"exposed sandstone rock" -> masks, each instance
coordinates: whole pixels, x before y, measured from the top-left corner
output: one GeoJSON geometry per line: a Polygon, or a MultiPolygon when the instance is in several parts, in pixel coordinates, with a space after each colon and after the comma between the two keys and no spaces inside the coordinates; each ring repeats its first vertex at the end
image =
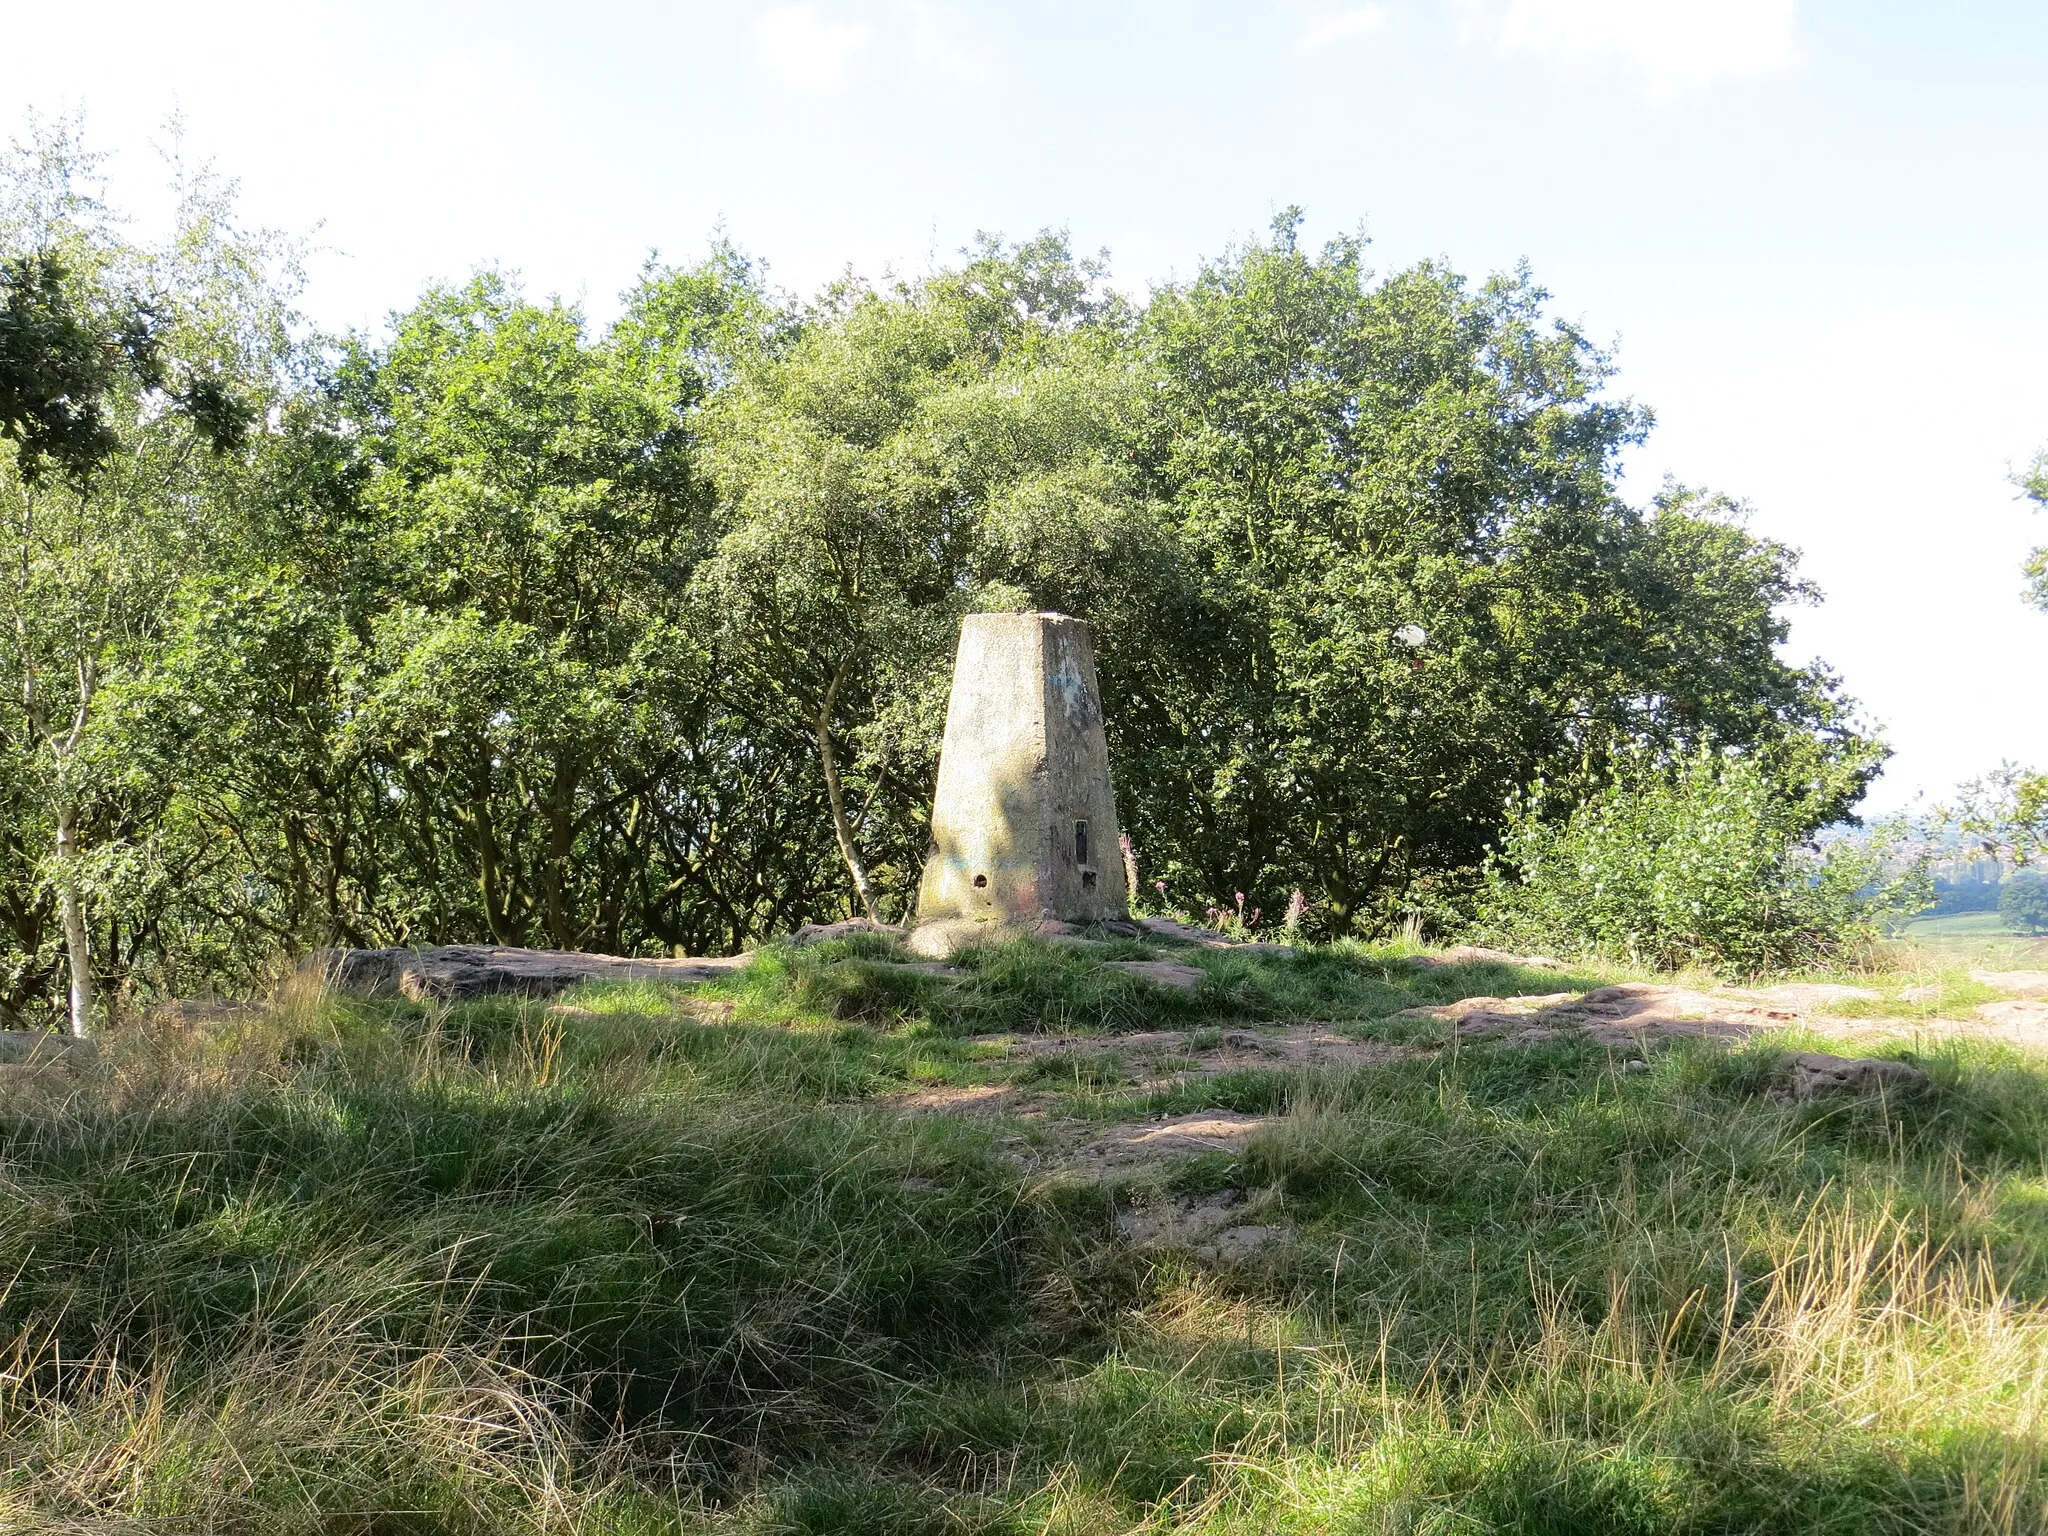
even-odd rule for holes
{"type": "Polygon", "coordinates": [[[1924,1072],[1901,1061],[1871,1058],[1846,1058],[1820,1053],[1798,1053],[1791,1060],[1793,1098],[1803,1100],[1818,1097],[1867,1094],[1910,1095],[1927,1089],[1930,1080],[1924,1072]]]}
{"type": "Polygon", "coordinates": [[[1481,1036],[1511,1032],[1528,1035],[1533,1027],[1540,1028],[1545,1036],[1557,1031],[1535,1024],[1538,1015],[1576,1000],[1578,993],[1559,993],[1508,998],[1484,996],[1462,999],[1446,1004],[1407,1009],[1391,1016],[1397,1020],[1452,1022],[1460,1035],[1481,1036]]]}
{"type": "Polygon", "coordinates": [[[1972,980],[2004,991],[2026,996],[2048,996],[2048,972],[2031,970],[2006,971],[1973,970],[1970,974],[1972,980]]]}
{"type": "Polygon", "coordinates": [[[33,1066],[43,1064],[84,1065],[96,1060],[99,1053],[98,1043],[90,1039],[49,1032],[5,1030],[0,1032],[0,1064],[33,1066]]]}
{"type": "Polygon", "coordinates": [[[909,934],[906,943],[911,952],[927,959],[943,961],[967,948],[985,944],[997,944],[1028,938],[1054,944],[1091,949],[1102,947],[1099,942],[1082,936],[1076,925],[1060,920],[1007,921],[992,919],[955,918],[921,922],[909,934]]]}
{"type": "Polygon", "coordinates": [[[1038,1035],[977,1037],[976,1043],[1001,1049],[1006,1057],[1028,1060],[1080,1051],[1111,1052],[1129,1061],[1140,1082],[1157,1083],[1259,1067],[1380,1065],[1420,1055],[1414,1048],[1384,1041],[1351,1039],[1328,1024],[1305,1023],[1270,1032],[1234,1028],[1213,1036],[1215,1043],[1196,1046],[1195,1039],[1212,1036],[1212,1031],[1154,1031],[1108,1036],[1038,1035]]]}
{"type": "Polygon", "coordinates": [[[1133,976],[1159,986],[1191,991],[1199,990],[1203,980],[1203,972],[1197,968],[1169,961],[1117,961],[1105,963],[1102,968],[1133,976]]]}
{"type": "Polygon", "coordinates": [[[1748,996],[1772,1003],[1804,1008],[1820,1007],[1839,1002],[1877,1000],[1882,994],[1870,989],[1831,983],[1788,983],[1752,992],[1748,996]]]}
{"type": "Polygon", "coordinates": [[[788,943],[799,947],[863,935],[872,935],[899,941],[906,936],[901,928],[861,918],[855,918],[824,924],[803,923],[789,938],[788,943]]]}
{"type": "Polygon", "coordinates": [[[1162,917],[1147,917],[1139,920],[1138,926],[1146,933],[1156,937],[1209,949],[1218,949],[1273,958],[1292,958],[1296,951],[1292,945],[1262,941],[1237,940],[1215,930],[1162,917]]]}
{"type": "Polygon", "coordinates": [[[1208,1110],[1160,1121],[1116,1126],[1083,1149],[1085,1155],[1105,1163],[1122,1164],[1214,1152],[1237,1152],[1254,1132],[1277,1123],[1277,1118],[1208,1110]]]}
{"type": "Polygon", "coordinates": [[[319,951],[307,961],[336,989],[368,997],[402,996],[417,1001],[460,1001],[495,995],[548,997],[588,980],[649,980],[685,984],[707,981],[748,964],[750,956],[662,959],[617,957],[576,952],[465,945],[417,949],[319,951]]]}
{"type": "Polygon", "coordinates": [[[1974,1010],[1975,1017],[2005,1028],[2039,1029],[2048,1027],[2048,1000],[2031,1000],[2015,999],[1982,1004],[1974,1010]]]}
{"type": "Polygon", "coordinates": [[[1480,946],[1459,946],[1449,950],[1413,957],[1411,962],[1425,971],[1463,965],[1488,964],[1536,969],[1561,970],[1568,969],[1566,962],[1546,956],[1522,956],[1480,946]]]}
{"type": "Polygon", "coordinates": [[[940,1084],[921,1087],[896,1096],[890,1102],[896,1107],[908,1113],[948,1112],[969,1114],[1005,1112],[1017,1108],[1027,1100],[1017,1085],[1002,1084],[951,1085],[940,1084]]]}

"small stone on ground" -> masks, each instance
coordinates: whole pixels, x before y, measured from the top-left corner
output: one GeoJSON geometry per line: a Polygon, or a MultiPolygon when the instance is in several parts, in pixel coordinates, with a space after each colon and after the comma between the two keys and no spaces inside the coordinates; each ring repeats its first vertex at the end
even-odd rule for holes
{"type": "Polygon", "coordinates": [[[1122,1164],[1217,1152],[1236,1153],[1253,1133],[1277,1122],[1275,1117],[1246,1115],[1221,1111],[1195,1113],[1154,1122],[1116,1126],[1083,1149],[1084,1154],[1109,1164],[1122,1164]]]}
{"type": "Polygon", "coordinates": [[[1900,1061],[1870,1058],[1845,1058],[1819,1053],[1800,1053],[1792,1057],[1792,1093],[1796,1099],[1868,1093],[1915,1093],[1928,1087],[1929,1080],[1925,1072],[1900,1061]]]}

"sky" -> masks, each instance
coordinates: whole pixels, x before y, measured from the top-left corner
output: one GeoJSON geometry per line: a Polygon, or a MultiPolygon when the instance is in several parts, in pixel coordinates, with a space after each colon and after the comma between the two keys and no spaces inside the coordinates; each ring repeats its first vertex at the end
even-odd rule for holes
{"type": "Polygon", "coordinates": [[[914,275],[951,260],[977,233],[1066,228],[1080,249],[1108,248],[1115,283],[1133,293],[1187,274],[1299,204],[1312,240],[1363,229],[1380,272],[1433,258],[1476,277],[1526,262],[1565,317],[1616,352],[1614,391],[1653,407],[1659,426],[1626,463],[1625,494],[1646,501],[1668,475],[1744,499],[1755,531],[1794,545],[1825,601],[1793,612],[1788,656],[1826,660],[1897,751],[1868,809],[1905,809],[2007,759],[2048,767],[2048,617],[2021,605],[2019,563],[2048,533],[2009,478],[2048,443],[2048,11],[2042,0],[1334,0],[1033,0],[811,0],[773,4],[584,0],[576,5],[214,0],[0,0],[0,133],[19,138],[30,114],[83,113],[88,143],[110,153],[114,197],[145,222],[161,214],[171,119],[183,154],[239,181],[244,220],[311,238],[307,313],[325,328],[374,328],[428,285],[492,264],[521,274],[529,291],[577,297],[601,324],[650,252],[688,261],[721,229],[798,293],[843,273],[914,275]]]}

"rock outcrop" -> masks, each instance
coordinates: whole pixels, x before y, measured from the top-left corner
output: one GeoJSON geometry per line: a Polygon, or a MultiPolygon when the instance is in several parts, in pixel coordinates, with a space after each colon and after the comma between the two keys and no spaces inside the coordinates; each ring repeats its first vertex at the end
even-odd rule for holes
{"type": "Polygon", "coordinates": [[[463,945],[415,949],[335,950],[317,952],[309,961],[335,989],[367,997],[403,997],[416,1001],[455,1002],[490,996],[548,997],[583,982],[646,980],[685,984],[707,981],[745,965],[750,957],[656,959],[616,957],[570,951],[549,951],[495,946],[463,945]]]}

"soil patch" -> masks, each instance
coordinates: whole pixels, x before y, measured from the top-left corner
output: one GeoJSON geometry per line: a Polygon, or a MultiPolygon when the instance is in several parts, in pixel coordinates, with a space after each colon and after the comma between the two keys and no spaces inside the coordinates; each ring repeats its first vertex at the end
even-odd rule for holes
{"type": "Polygon", "coordinates": [[[1014,1113],[1033,1101],[1015,1084],[945,1085],[928,1086],[893,1096],[886,1101],[889,1106],[907,1113],[954,1113],[977,1114],[1014,1113]]]}
{"type": "Polygon", "coordinates": [[[974,1043],[1000,1048],[1006,1058],[1027,1061],[1072,1054],[1114,1054],[1129,1062],[1142,1087],[1254,1068],[1382,1065],[1428,1053],[1381,1041],[1354,1039],[1336,1032],[1333,1025],[1309,1022],[1272,1032],[1245,1029],[1145,1032],[1110,1036],[983,1036],[974,1043]]]}
{"type": "Polygon", "coordinates": [[[1131,1248],[1141,1250],[1185,1250],[1204,1262],[1229,1265],[1261,1254],[1294,1235],[1290,1227],[1244,1222],[1245,1202],[1241,1191],[1227,1191],[1136,1205],[1119,1210],[1116,1216],[1117,1235],[1131,1248]]]}
{"type": "Polygon", "coordinates": [[[1449,1023],[1461,1037],[1496,1037],[1511,1043],[1531,1043],[1573,1035],[1611,1046],[1632,1047],[1661,1038],[1744,1039],[1761,1032],[1798,1028],[1837,1039],[1900,1038],[1922,1040],[1956,1037],[2000,1040],[2048,1049],[2048,1000],[2014,999],[1980,1005],[1971,1019],[1848,1018],[1816,1011],[1835,1003],[1876,999],[1880,995],[1868,989],[1830,984],[1790,984],[1758,990],[1718,989],[1711,991],[1653,983],[1627,983],[1588,992],[1512,998],[1476,997],[1436,1006],[1405,1010],[1392,1018],[1449,1023]]]}

